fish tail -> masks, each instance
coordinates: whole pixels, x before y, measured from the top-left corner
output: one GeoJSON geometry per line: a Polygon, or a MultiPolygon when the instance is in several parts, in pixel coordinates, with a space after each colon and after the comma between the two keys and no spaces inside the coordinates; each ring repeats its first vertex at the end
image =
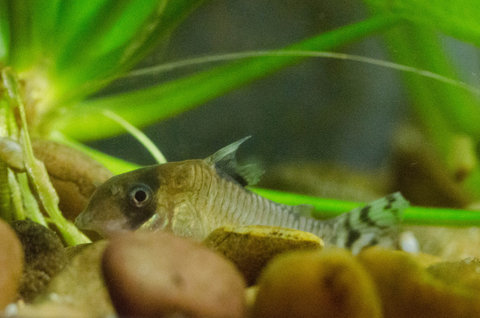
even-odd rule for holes
{"type": "Polygon", "coordinates": [[[350,249],[353,254],[357,254],[364,248],[369,246],[378,245],[391,248],[396,247],[400,223],[402,218],[403,210],[409,206],[408,201],[398,192],[396,192],[374,201],[364,206],[343,214],[331,220],[334,233],[328,241],[333,245],[350,249]]]}

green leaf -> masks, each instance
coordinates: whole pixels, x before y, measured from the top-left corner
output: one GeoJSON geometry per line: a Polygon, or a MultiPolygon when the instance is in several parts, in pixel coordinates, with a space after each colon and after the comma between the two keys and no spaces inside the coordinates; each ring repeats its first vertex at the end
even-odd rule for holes
{"type": "Polygon", "coordinates": [[[6,8],[7,6],[7,11],[8,20],[10,23],[9,30],[10,34],[9,41],[10,39],[9,48],[9,65],[13,66],[17,70],[21,70],[31,65],[33,60],[31,59],[32,53],[32,9],[29,5],[28,1],[18,0],[20,1],[7,1],[6,8]]]}
{"type": "MultiPolygon", "coordinates": [[[[68,33],[61,36],[66,43],[58,45],[58,55],[55,62],[56,68],[50,76],[54,82],[56,92],[62,103],[67,99],[79,98],[97,90],[137,63],[151,51],[160,41],[164,40],[176,25],[192,10],[202,2],[202,0],[148,0],[142,1],[116,0],[104,1],[101,6],[95,4],[94,10],[90,10],[85,14],[81,24],[68,33]]],[[[75,13],[76,4],[64,5],[67,17],[75,13]]],[[[63,27],[73,29],[66,25],[63,27]]],[[[66,3],[75,3],[76,1],[66,3]]]]}
{"type": "MultiPolygon", "coordinates": [[[[51,125],[46,131],[57,129],[74,139],[85,140],[97,139],[121,133],[123,131],[110,121],[98,115],[101,109],[109,109],[138,127],[148,125],[192,108],[241,86],[249,83],[302,60],[305,56],[279,56],[275,57],[259,57],[232,63],[176,80],[155,86],[149,88],[84,102],[75,107],[69,108],[68,112],[63,112],[60,116],[49,118],[51,125]]],[[[328,50],[353,41],[361,39],[375,32],[389,28],[399,21],[394,16],[376,17],[337,29],[303,41],[285,48],[285,50],[328,50]]]]}
{"type": "Polygon", "coordinates": [[[162,13],[161,18],[157,20],[155,24],[150,26],[155,27],[154,31],[148,32],[148,29],[143,29],[142,33],[137,34],[138,41],[132,45],[126,50],[132,54],[123,61],[123,70],[129,70],[163,41],[165,41],[167,36],[195,9],[205,0],[176,0],[174,1],[168,1],[162,13]]]}
{"type": "Polygon", "coordinates": [[[7,0],[0,0],[0,64],[5,63],[8,58],[9,46],[10,37],[9,24],[9,20],[7,12],[7,0]]]}
{"type": "MultiPolygon", "coordinates": [[[[141,1],[119,0],[104,0],[100,1],[63,1],[62,14],[64,20],[57,25],[64,31],[59,34],[60,40],[56,62],[57,72],[67,71],[73,68],[80,69],[78,62],[89,62],[115,51],[117,51],[134,39],[138,31],[151,23],[150,17],[158,18],[156,13],[165,6],[165,0],[149,0],[141,1]]],[[[115,62],[119,62],[118,57],[115,62]]]]}
{"type": "Polygon", "coordinates": [[[365,0],[368,4],[384,14],[386,12],[401,15],[406,19],[430,28],[436,30],[440,29],[446,34],[465,41],[473,43],[480,47],[480,6],[478,0],[381,0],[365,0]]]}

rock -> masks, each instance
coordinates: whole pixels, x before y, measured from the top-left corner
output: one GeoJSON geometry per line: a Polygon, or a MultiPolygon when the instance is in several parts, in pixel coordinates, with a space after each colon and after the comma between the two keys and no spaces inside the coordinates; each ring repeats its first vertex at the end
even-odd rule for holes
{"type": "Polygon", "coordinates": [[[244,276],[248,285],[254,284],[261,271],[270,259],[276,255],[286,251],[297,249],[319,249],[323,247],[323,241],[318,237],[312,233],[286,228],[267,226],[245,226],[239,227],[225,226],[215,230],[204,240],[204,244],[209,247],[222,254],[235,263],[244,276]]]}
{"type": "Polygon", "coordinates": [[[56,275],[51,281],[44,293],[35,299],[34,305],[50,305],[54,307],[62,306],[70,308],[72,311],[81,313],[88,317],[105,317],[114,315],[115,313],[111,303],[109,295],[104,283],[103,277],[101,273],[101,260],[103,252],[107,245],[107,241],[99,241],[94,243],[82,245],[80,248],[76,248],[71,259],[66,265],[61,272],[56,275]]]}
{"type": "Polygon", "coordinates": [[[299,317],[308,318],[312,317],[361,318],[378,318],[382,316],[380,302],[371,278],[357,260],[348,251],[340,249],[331,249],[320,251],[295,251],[282,254],[274,258],[267,266],[259,278],[258,291],[255,303],[252,309],[252,317],[258,318],[269,317],[299,317]]]}
{"type": "Polygon", "coordinates": [[[53,276],[59,272],[65,264],[67,259],[63,245],[56,233],[46,227],[34,222],[30,220],[18,220],[11,223],[12,227],[16,233],[23,247],[25,260],[25,264],[22,276],[20,289],[19,292],[24,301],[29,302],[33,300],[37,295],[43,292],[53,276]]]}
{"type": "Polygon", "coordinates": [[[11,302],[16,299],[22,273],[23,265],[23,251],[20,243],[15,233],[8,224],[1,220],[0,221],[0,297],[0,312],[11,302]]]}
{"type": "Polygon", "coordinates": [[[65,145],[48,140],[35,139],[32,144],[35,155],[37,158],[44,162],[52,183],[56,190],[60,200],[59,205],[62,212],[67,219],[72,220],[84,209],[90,197],[97,187],[113,175],[111,172],[95,160],[81,152],[65,145]]]}
{"type": "Polygon", "coordinates": [[[184,315],[190,317],[228,318],[243,317],[245,312],[244,281],[233,264],[219,255],[198,243],[163,232],[147,233],[136,232],[114,237],[105,251],[103,261],[103,272],[112,300],[119,315],[129,317],[160,317],[184,315]]]}
{"type": "Polygon", "coordinates": [[[375,283],[382,302],[384,316],[391,318],[423,318],[446,317],[480,317],[480,296],[477,288],[468,288],[465,283],[461,283],[451,280],[444,281],[439,274],[435,276],[428,271],[410,254],[399,251],[386,250],[378,247],[365,249],[359,254],[358,258],[370,274],[375,283]]]}
{"type": "Polygon", "coordinates": [[[59,317],[78,318],[88,318],[93,317],[79,310],[66,305],[59,304],[45,303],[47,304],[29,305],[25,306],[21,306],[12,313],[12,312],[7,315],[10,318],[16,318],[14,317],[22,318],[26,317],[45,318],[59,317]]]}
{"type": "Polygon", "coordinates": [[[426,270],[435,277],[450,285],[462,286],[480,292],[480,259],[476,258],[468,258],[461,261],[453,262],[439,262],[429,266],[426,270]]]}

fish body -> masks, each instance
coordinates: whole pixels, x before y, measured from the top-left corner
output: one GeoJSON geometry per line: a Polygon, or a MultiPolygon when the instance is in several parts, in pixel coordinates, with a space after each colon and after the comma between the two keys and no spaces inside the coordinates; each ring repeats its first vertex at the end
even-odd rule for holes
{"type": "Polygon", "coordinates": [[[187,160],[146,167],[124,174],[113,177],[99,187],[93,195],[85,211],[78,216],[76,223],[81,229],[94,230],[106,238],[119,231],[137,229],[148,221],[151,227],[172,232],[177,235],[201,240],[216,228],[227,225],[266,225],[293,228],[313,233],[321,237],[326,244],[349,248],[357,253],[365,246],[375,245],[394,246],[402,210],[409,204],[398,192],[373,202],[362,208],[356,209],[329,220],[318,220],[311,217],[312,208],[308,206],[293,206],[276,203],[254,193],[243,187],[250,181],[257,179],[259,173],[254,173],[247,167],[238,166],[235,159],[235,152],[244,139],[222,149],[206,159],[187,160]]]}

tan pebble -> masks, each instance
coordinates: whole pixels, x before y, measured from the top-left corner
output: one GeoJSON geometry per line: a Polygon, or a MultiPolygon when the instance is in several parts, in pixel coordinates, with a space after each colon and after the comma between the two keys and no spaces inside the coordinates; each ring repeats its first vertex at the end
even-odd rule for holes
{"type": "Polygon", "coordinates": [[[103,272],[113,302],[119,316],[150,317],[162,317],[170,315],[184,315],[189,317],[232,318],[243,317],[245,313],[245,284],[241,276],[232,263],[198,243],[163,232],[154,233],[131,233],[114,237],[105,252],[103,260],[103,272]]]}
{"type": "Polygon", "coordinates": [[[271,317],[298,317],[311,318],[315,317],[362,318],[377,318],[381,317],[380,303],[374,286],[369,276],[364,269],[348,251],[339,249],[320,251],[298,251],[290,252],[277,256],[269,263],[259,279],[259,288],[252,316],[256,318],[271,317]]]}
{"type": "Polygon", "coordinates": [[[417,259],[406,252],[389,250],[375,247],[364,250],[357,257],[372,277],[376,285],[380,297],[382,301],[384,316],[390,318],[409,318],[466,317],[480,317],[480,297],[478,290],[466,288],[460,284],[442,280],[429,273],[417,259]]]}
{"type": "Polygon", "coordinates": [[[46,304],[30,305],[19,308],[17,315],[8,315],[13,318],[17,317],[21,318],[25,317],[46,318],[60,317],[77,318],[88,318],[92,317],[89,311],[84,312],[76,308],[63,304],[55,304],[50,303],[46,304]]]}
{"type": "Polygon", "coordinates": [[[1,220],[0,221],[0,312],[10,303],[16,299],[23,268],[24,256],[22,247],[15,233],[8,224],[1,220]]]}
{"type": "Polygon", "coordinates": [[[468,258],[463,260],[454,262],[439,262],[429,266],[426,271],[447,284],[470,289],[477,292],[480,292],[480,258],[468,258]]]}
{"type": "Polygon", "coordinates": [[[292,229],[269,226],[261,226],[255,225],[237,227],[227,226],[216,229],[203,241],[205,245],[224,255],[235,263],[246,279],[248,285],[254,284],[261,271],[270,259],[276,255],[286,251],[298,249],[319,249],[323,247],[323,241],[318,237],[311,233],[292,229]]]}
{"type": "Polygon", "coordinates": [[[52,307],[65,306],[85,314],[90,317],[102,317],[113,316],[115,313],[101,273],[101,261],[103,253],[108,243],[107,241],[97,241],[97,242],[83,245],[77,249],[61,272],[56,275],[51,281],[44,293],[39,296],[35,299],[34,303],[38,305],[51,305],[52,307]]]}

